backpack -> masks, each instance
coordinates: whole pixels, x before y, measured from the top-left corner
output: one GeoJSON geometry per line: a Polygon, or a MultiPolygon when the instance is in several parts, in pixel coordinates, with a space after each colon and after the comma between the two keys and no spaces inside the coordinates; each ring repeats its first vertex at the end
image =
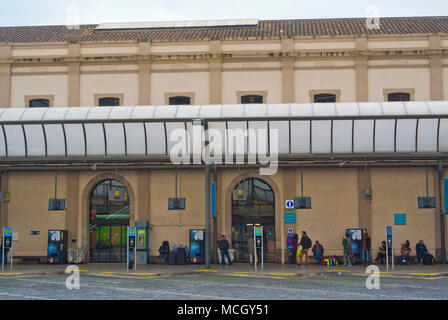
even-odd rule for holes
{"type": "Polygon", "coordinates": [[[402,256],[399,256],[398,260],[398,264],[401,265],[407,265],[406,258],[404,255],[400,255],[402,256]]]}
{"type": "Polygon", "coordinates": [[[292,249],[293,247],[293,243],[294,237],[291,235],[287,237],[287,243],[286,241],[287,247],[287,248],[292,249]]]}
{"type": "Polygon", "coordinates": [[[434,265],[435,263],[435,259],[433,255],[431,254],[426,254],[423,258],[423,264],[428,265],[434,265]]]}

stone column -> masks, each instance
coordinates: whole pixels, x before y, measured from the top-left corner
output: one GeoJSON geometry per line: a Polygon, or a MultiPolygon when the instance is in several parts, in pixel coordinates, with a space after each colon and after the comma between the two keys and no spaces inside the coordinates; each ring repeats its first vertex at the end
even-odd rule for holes
{"type": "Polygon", "coordinates": [[[210,53],[212,57],[209,61],[209,98],[210,104],[222,104],[222,71],[221,48],[221,41],[210,41],[209,46],[210,53]]]}
{"type": "Polygon", "coordinates": [[[68,47],[68,57],[67,61],[68,71],[68,107],[75,107],[80,106],[80,43],[70,43],[68,47]]]}
{"type": "Polygon", "coordinates": [[[70,171],[65,174],[67,174],[67,188],[66,186],[67,194],[67,200],[66,223],[66,230],[68,230],[68,237],[69,235],[68,244],[68,248],[81,248],[81,239],[78,239],[78,215],[82,214],[79,209],[79,173],[76,171],[70,171]],[[72,238],[77,238],[77,242],[72,242],[72,238]]]}
{"type": "Polygon", "coordinates": [[[139,42],[139,59],[138,64],[139,86],[139,105],[150,105],[151,101],[151,57],[150,59],[151,51],[151,42],[139,42]]]}
{"type": "Polygon", "coordinates": [[[282,68],[282,103],[295,103],[295,77],[294,64],[295,60],[294,55],[294,39],[282,39],[282,56],[281,60],[282,68]]]}
{"type": "Polygon", "coordinates": [[[356,38],[355,43],[355,49],[356,53],[355,60],[356,82],[356,94],[357,102],[368,102],[369,98],[368,77],[368,67],[367,44],[367,38],[363,37],[361,38],[356,38]]]}
{"type": "Polygon", "coordinates": [[[10,107],[11,101],[11,68],[12,64],[11,53],[11,46],[0,45],[0,108],[10,107]]]}
{"type": "Polygon", "coordinates": [[[429,39],[429,52],[428,52],[430,72],[430,99],[438,101],[443,99],[443,59],[441,45],[441,36],[430,36],[429,39]]]}

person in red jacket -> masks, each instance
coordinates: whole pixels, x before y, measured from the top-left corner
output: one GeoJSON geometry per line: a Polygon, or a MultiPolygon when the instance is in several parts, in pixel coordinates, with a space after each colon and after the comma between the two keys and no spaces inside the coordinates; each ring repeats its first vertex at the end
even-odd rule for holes
{"type": "Polygon", "coordinates": [[[312,249],[313,254],[316,260],[318,265],[321,265],[321,259],[324,253],[324,249],[322,245],[318,242],[320,241],[316,241],[315,244],[312,249]]]}

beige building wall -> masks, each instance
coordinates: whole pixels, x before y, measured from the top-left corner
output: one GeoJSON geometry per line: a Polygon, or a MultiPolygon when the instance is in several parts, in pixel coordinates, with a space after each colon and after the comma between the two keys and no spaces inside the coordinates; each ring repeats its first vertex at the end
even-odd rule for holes
{"type": "Polygon", "coordinates": [[[448,68],[443,68],[443,98],[444,100],[448,100],[448,68]]]}
{"type": "MultiPolygon", "coordinates": [[[[427,247],[433,254],[436,247],[436,241],[440,238],[439,209],[418,209],[417,200],[417,196],[426,196],[425,168],[390,168],[386,169],[372,169],[372,186],[374,199],[371,204],[372,216],[372,225],[371,236],[373,240],[372,245],[375,252],[380,245],[380,241],[385,238],[385,226],[393,226],[394,255],[400,255],[400,245],[407,240],[410,240],[412,250],[411,255],[416,255],[415,250],[416,243],[420,240],[424,240],[427,247]],[[406,214],[407,225],[394,225],[394,214],[406,214]]],[[[429,176],[429,195],[435,196],[436,192],[433,188],[438,185],[433,180],[438,178],[436,171],[430,169],[429,176]]]]}
{"type": "MultiPolygon", "coordinates": [[[[217,198],[217,213],[218,235],[225,234],[232,239],[231,196],[233,190],[240,181],[250,178],[260,178],[270,185],[275,195],[275,243],[278,263],[284,261],[287,227],[293,227],[298,234],[305,229],[313,241],[318,240],[324,245],[327,255],[342,255],[341,240],[347,228],[367,228],[372,238],[373,257],[380,243],[384,239],[385,225],[393,226],[395,255],[399,254],[400,243],[410,239],[414,256],[416,242],[422,238],[431,252],[440,245],[440,222],[439,209],[417,209],[417,197],[425,194],[425,168],[376,168],[371,170],[371,177],[374,199],[370,205],[360,206],[359,189],[364,186],[359,183],[359,175],[364,172],[354,168],[305,168],[303,173],[304,179],[304,196],[312,196],[312,210],[295,210],[285,209],[285,202],[300,194],[300,169],[280,169],[274,176],[260,176],[257,169],[222,169],[218,171],[217,198]],[[394,226],[395,213],[407,213],[407,224],[403,226],[394,226]],[[291,226],[284,223],[284,212],[296,212],[297,223],[291,226]],[[371,210],[371,222],[368,227],[362,223],[360,217],[364,214],[363,210],[371,210]]],[[[172,244],[189,244],[189,229],[204,228],[204,169],[178,171],[178,196],[186,198],[186,211],[168,211],[168,198],[175,196],[175,170],[103,171],[81,171],[76,174],[59,171],[58,176],[58,198],[68,198],[66,212],[48,212],[48,199],[54,198],[54,172],[8,172],[8,190],[11,194],[7,217],[8,224],[20,235],[16,244],[16,255],[46,255],[48,229],[69,229],[69,247],[89,248],[89,234],[88,230],[89,212],[88,199],[95,185],[106,179],[117,179],[127,186],[131,203],[131,225],[136,220],[150,222],[149,238],[150,256],[156,257],[162,241],[167,240],[172,244]],[[73,188],[78,183],[78,192],[67,193],[68,187],[73,188]],[[40,231],[40,236],[31,236],[30,231],[40,231]],[[72,193],[77,193],[77,200],[73,198],[72,193]],[[70,241],[76,237],[76,244],[70,241]]],[[[429,176],[429,195],[436,195],[438,186],[436,170],[431,169],[429,176]]],[[[448,178],[448,169],[444,169],[444,177],[448,178]]]]}
{"type": "Polygon", "coordinates": [[[430,77],[428,68],[394,68],[374,69],[370,68],[368,72],[369,94],[369,101],[376,102],[385,101],[384,93],[384,89],[415,89],[415,101],[426,101],[431,100],[430,89],[430,77]]]}
{"type": "MultiPolygon", "coordinates": [[[[8,206],[8,226],[13,228],[14,232],[18,234],[18,241],[14,243],[15,255],[25,254],[36,255],[46,255],[48,238],[48,230],[66,230],[66,215],[65,211],[48,211],[48,202],[50,198],[54,198],[55,186],[54,181],[55,177],[54,173],[42,172],[28,172],[8,172],[8,188],[11,195],[11,200],[8,206]],[[29,233],[32,231],[40,231],[40,235],[33,236],[29,233]]],[[[58,187],[57,194],[58,198],[66,198],[66,175],[62,172],[58,172],[58,187]]],[[[68,206],[72,204],[67,203],[68,206]]]]}
{"type": "Polygon", "coordinates": [[[239,104],[238,97],[238,92],[244,92],[245,94],[249,94],[253,93],[262,95],[266,92],[266,102],[271,104],[282,103],[282,76],[281,71],[226,71],[222,73],[222,104],[239,104]]]}
{"type": "Polygon", "coordinates": [[[81,74],[80,79],[80,106],[96,106],[95,94],[105,94],[113,96],[114,94],[118,95],[123,94],[125,98],[121,105],[126,105],[133,106],[138,105],[138,90],[139,86],[138,81],[138,75],[136,74],[122,73],[124,74],[81,74]]]}
{"type": "Polygon", "coordinates": [[[29,107],[25,105],[25,96],[54,96],[53,106],[58,107],[63,107],[68,105],[68,76],[64,75],[13,75],[11,78],[11,107],[29,107]]]}
{"type": "Polygon", "coordinates": [[[295,72],[296,102],[299,103],[304,103],[315,102],[310,100],[310,91],[329,91],[340,90],[340,98],[339,102],[353,102],[357,101],[356,94],[356,74],[354,69],[340,70],[322,69],[324,70],[298,70],[295,72]]]}
{"type": "Polygon", "coordinates": [[[167,72],[165,73],[151,73],[151,104],[156,105],[165,105],[169,103],[166,98],[166,94],[172,95],[174,96],[189,93],[194,93],[193,104],[209,104],[209,72],[167,72]]]}

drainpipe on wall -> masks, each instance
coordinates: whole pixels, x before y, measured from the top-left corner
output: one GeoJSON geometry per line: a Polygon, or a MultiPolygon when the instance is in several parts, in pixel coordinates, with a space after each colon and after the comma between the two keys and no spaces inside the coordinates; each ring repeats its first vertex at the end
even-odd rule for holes
{"type": "Polygon", "coordinates": [[[205,264],[206,268],[211,269],[210,256],[210,202],[210,166],[206,164],[205,169],[205,264]]]}
{"type": "Polygon", "coordinates": [[[441,243],[441,262],[443,263],[447,263],[446,251],[445,236],[445,214],[443,209],[442,200],[442,194],[443,190],[442,186],[443,182],[443,166],[442,162],[439,162],[438,168],[439,190],[439,199],[440,217],[440,221],[441,243]]]}
{"type": "MultiPolygon", "coordinates": [[[[215,213],[215,217],[213,218],[214,222],[213,226],[214,230],[213,248],[214,256],[214,263],[216,264],[218,263],[217,244],[217,220],[216,211],[215,213]]],[[[215,205],[217,205],[217,168],[218,167],[214,166],[213,177],[213,181],[215,184],[215,205]]]]}

